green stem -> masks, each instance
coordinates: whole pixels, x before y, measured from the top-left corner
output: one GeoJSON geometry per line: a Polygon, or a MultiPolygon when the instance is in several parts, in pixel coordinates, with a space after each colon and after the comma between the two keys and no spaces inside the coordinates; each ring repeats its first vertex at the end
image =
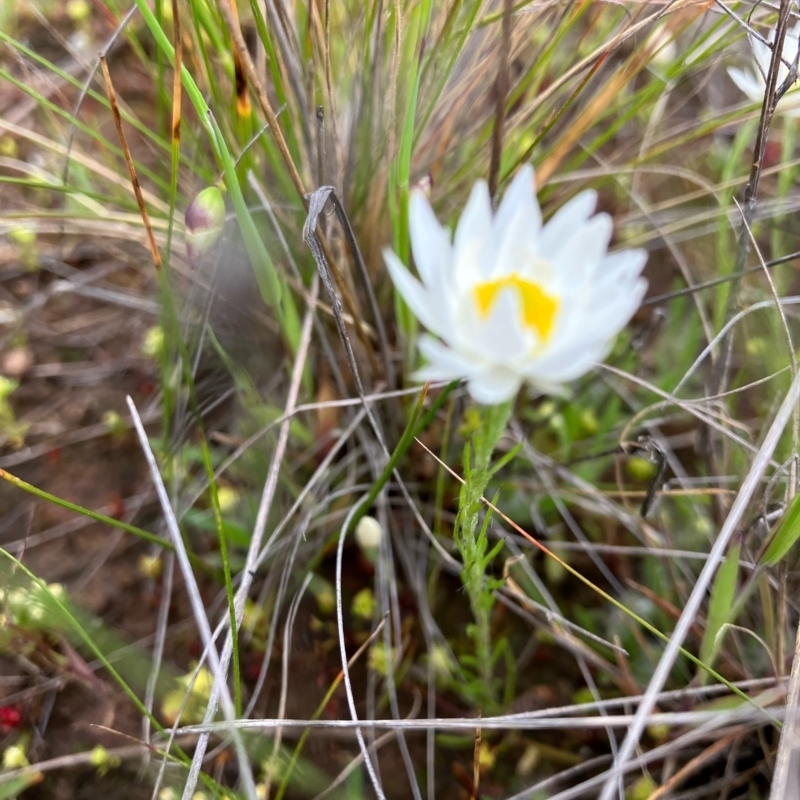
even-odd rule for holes
{"type": "Polygon", "coordinates": [[[464,565],[461,575],[463,584],[469,598],[475,622],[470,631],[475,645],[476,672],[482,688],[480,700],[482,704],[495,705],[497,694],[493,677],[493,656],[491,638],[491,618],[494,602],[492,588],[485,578],[486,571],[495,554],[493,550],[487,554],[488,542],[486,531],[488,517],[481,526],[482,500],[492,474],[491,461],[493,453],[506,428],[514,400],[501,404],[483,407],[480,412],[480,422],[465,449],[464,461],[465,481],[461,489],[458,517],[455,530],[455,540],[461,554],[464,565]]]}

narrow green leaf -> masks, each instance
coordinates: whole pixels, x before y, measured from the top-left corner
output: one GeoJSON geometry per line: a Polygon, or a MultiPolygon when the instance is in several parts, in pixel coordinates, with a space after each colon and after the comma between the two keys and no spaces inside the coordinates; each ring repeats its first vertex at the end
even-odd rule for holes
{"type": "Polygon", "coordinates": [[[717,643],[717,638],[723,625],[728,623],[733,605],[737,586],[738,566],[741,544],[738,543],[731,547],[725,559],[718,569],[712,588],[706,627],[700,649],[700,659],[707,664],[712,664],[721,643],[717,643]]]}
{"type": "Polygon", "coordinates": [[[800,537],[800,493],[793,498],[793,499],[772,540],[761,558],[760,563],[765,566],[773,566],[782,560],[800,537]]]}
{"type": "Polygon", "coordinates": [[[32,773],[11,779],[0,786],[0,800],[14,800],[25,790],[38,783],[41,779],[41,773],[32,773]]]}
{"type": "Polygon", "coordinates": [[[516,458],[516,457],[523,447],[522,443],[519,443],[511,448],[508,452],[498,459],[494,465],[490,468],[489,473],[490,477],[492,477],[504,467],[516,458]]]}

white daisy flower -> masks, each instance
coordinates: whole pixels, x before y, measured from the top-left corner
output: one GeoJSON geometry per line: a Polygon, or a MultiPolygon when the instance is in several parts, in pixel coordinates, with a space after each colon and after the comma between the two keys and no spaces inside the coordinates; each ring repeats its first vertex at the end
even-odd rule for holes
{"type": "MultiPolygon", "coordinates": [[[[732,67],[728,69],[729,75],[741,91],[753,102],[763,102],[766,86],[765,77],[768,73],[771,61],[772,51],[768,45],[749,34],[755,61],[752,71],[732,67]]],[[[786,33],[778,75],[778,87],[784,82],[789,72],[786,63],[793,63],[800,45],[800,21],[796,26],[786,33]]],[[[793,87],[779,102],[777,111],[790,117],[800,117],[800,92],[793,87]]],[[[775,28],[769,34],[769,42],[775,42],[775,28]]]]}
{"type": "Polygon", "coordinates": [[[430,333],[420,338],[420,348],[428,363],[413,376],[419,381],[466,379],[473,399],[484,404],[496,404],[511,399],[526,380],[542,391],[558,391],[563,384],[580,376],[606,355],[617,333],[626,325],[642,300],[647,284],[640,276],[647,257],[643,249],[606,253],[613,226],[607,213],[591,216],[596,204],[596,192],[586,190],[565,204],[544,226],[535,193],[533,168],[522,167],[507,190],[497,213],[493,214],[486,182],[477,181],[459,221],[453,242],[449,231],[440,225],[422,191],[413,191],[410,203],[410,231],[413,256],[422,282],[413,277],[391,249],[383,253],[394,283],[413,312],[430,333]]]}

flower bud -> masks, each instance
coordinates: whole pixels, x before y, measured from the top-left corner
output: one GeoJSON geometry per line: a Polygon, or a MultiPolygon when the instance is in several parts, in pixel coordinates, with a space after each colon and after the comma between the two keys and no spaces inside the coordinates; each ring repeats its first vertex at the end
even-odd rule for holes
{"type": "Polygon", "coordinates": [[[224,228],[226,215],[224,198],[219,188],[215,186],[210,186],[200,192],[189,205],[185,213],[185,234],[187,255],[192,263],[210,251],[221,235],[224,228]]]}
{"type": "Polygon", "coordinates": [[[105,775],[111,769],[120,766],[121,760],[117,757],[111,755],[105,747],[97,744],[90,753],[90,762],[97,770],[100,775],[105,775]]]}
{"type": "Polygon", "coordinates": [[[426,198],[430,200],[432,194],[433,184],[432,176],[430,174],[426,174],[418,181],[414,184],[412,188],[418,190],[423,193],[426,198]]]}
{"type": "Polygon", "coordinates": [[[354,616],[362,620],[367,621],[371,620],[373,616],[376,604],[372,590],[367,587],[357,592],[353,598],[351,606],[351,611],[354,616]]]}
{"type": "Polygon", "coordinates": [[[357,543],[361,549],[368,552],[378,550],[383,536],[383,532],[379,522],[374,517],[368,516],[364,516],[357,524],[355,532],[355,538],[357,543]]]}
{"type": "Polygon", "coordinates": [[[23,768],[29,766],[29,762],[26,756],[25,749],[22,745],[17,744],[9,747],[3,752],[3,768],[10,770],[23,768]]]}

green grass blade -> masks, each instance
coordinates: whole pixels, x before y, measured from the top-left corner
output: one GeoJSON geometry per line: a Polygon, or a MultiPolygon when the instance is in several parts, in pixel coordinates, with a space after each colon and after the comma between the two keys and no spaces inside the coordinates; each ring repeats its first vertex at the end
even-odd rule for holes
{"type": "Polygon", "coordinates": [[[717,640],[723,626],[730,621],[729,617],[734,603],[738,581],[739,560],[741,548],[741,543],[736,543],[730,550],[718,570],[712,587],[706,626],[700,649],[699,659],[708,665],[712,665],[721,645],[717,640]]]}
{"type": "Polygon", "coordinates": [[[793,498],[793,499],[773,538],[761,558],[759,563],[764,566],[773,566],[779,563],[789,552],[800,537],[800,493],[793,498]]]}

